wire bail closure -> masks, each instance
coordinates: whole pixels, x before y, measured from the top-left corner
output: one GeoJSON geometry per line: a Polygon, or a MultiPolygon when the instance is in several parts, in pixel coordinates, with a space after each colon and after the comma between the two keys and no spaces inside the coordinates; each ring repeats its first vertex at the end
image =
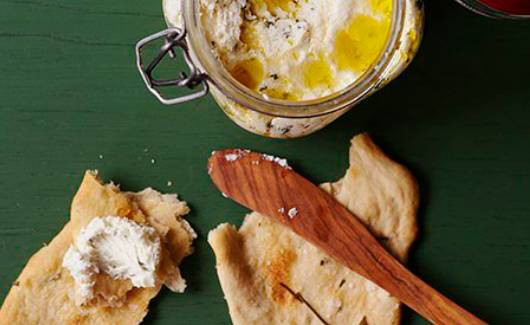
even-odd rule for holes
{"type": "Polygon", "coordinates": [[[144,38],[138,42],[135,48],[137,67],[146,86],[151,93],[162,103],[166,105],[180,104],[186,102],[200,98],[208,94],[209,87],[206,81],[207,75],[199,71],[192,61],[189,52],[188,47],[185,40],[186,32],[185,28],[178,28],[172,27],[144,38]],[[153,78],[153,71],[167,54],[173,60],[176,56],[174,49],[178,47],[182,49],[184,60],[190,71],[188,76],[186,72],[182,71],[179,74],[177,79],[161,80],[153,78]],[[142,59],[142,50],[144,46],[161,38],[165,39],[164,45],[160,49],[158,54],[145,68],[142,59]],[[160,93],[160,88],[165,87],[173,87],[193,89],[202,84],[202,89],[186,95],[172,98],[166,98],[160,93]]]}

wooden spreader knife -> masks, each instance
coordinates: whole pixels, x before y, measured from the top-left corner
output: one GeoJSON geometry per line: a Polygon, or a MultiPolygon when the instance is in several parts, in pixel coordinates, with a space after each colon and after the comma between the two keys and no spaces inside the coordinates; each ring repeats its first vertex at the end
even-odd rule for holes
{"type": "Polygon", "coordinates": [[[212,153],[208,163],[208,171],[214,184],[226,196],[248,208],[279,221],[299,235],[324,251],[331,257],[357,273],[373,282],[410,307],[432,323],[439,324],[487,324],[456,304],[414,275],[381,246],[375,238],[353,214],[330,195],[291,169],[285,161],[271,156],[239,149],[228,149],[212,153]]]}

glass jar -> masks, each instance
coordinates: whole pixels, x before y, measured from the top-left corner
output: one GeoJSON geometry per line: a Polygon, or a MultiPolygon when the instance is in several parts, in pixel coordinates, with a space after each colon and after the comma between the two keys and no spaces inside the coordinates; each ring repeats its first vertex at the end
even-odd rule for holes
{"type": "Polygon", "coordinates": [[[225,114],[242,128],[260,135],[277,138],[293,138],[308,135],[326,126],[374,92],[378,90],[395,78],[406,68],[416,54],[421,39],[423,27],[423,5],[421,0],[392,0],[392,16],[390,28],[384,49],[368,69],[350,85],[339,91],[325,97],[311,100],[295,101],[267,98],[258,93],[247,88],[234,79],[215,56],[205,35],[200,18],[200,1],[192,0],[163,0],[164,13],[169,29],[150,36],[140,41],[136,47],[137,57],[137,65],[148,88],[164,104],[176,104],[203,96],[210,92],[225,114]],[[184,58],[190,69],[190,74],[181,74],[176,80],[156,80],[151,76],[154,68],[166,54],[174,56],[173,47],[183,48],[184,58]],[[158,38],[165,38],[166,42],[157,58],[146,67],[142,61],[142,48],[148,43],[158,38]],[[160,87],[171,86],[194,88],[202,85],[202,89],[187,96],[168,99],[161,95],[160,87]]]}

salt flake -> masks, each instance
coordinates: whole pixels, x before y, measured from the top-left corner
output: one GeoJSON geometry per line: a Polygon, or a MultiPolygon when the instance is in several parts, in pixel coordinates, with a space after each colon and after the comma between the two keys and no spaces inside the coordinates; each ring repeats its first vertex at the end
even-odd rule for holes
{"type": "Polygon", "coordinates": [[[227,154],[226,156],[225,154],[225,159],[230,162],[235,161],[240,158],[240,156],[236,154],[227,154]]]}
{"type": "Polygon", "coordinates": [[[262,156],[265,160],[273,162],[279,165],[284,168],[288,169],[292,169],[291,168],[288,164],[287,160],[282,158],[281,158],[266,154],[263,154],[262,156]]]}
{"type": "Polygon", "coordinates": [[[298,211],[297,208],[292,208],[288,211],[288,215],[290,219],[292,219],[298,215],[298,211]]]}
{"type": "Polygon", "coordinates": [[[245,150],[240,149],[236,149],[233,153],[227,154],[225,155],[225,159],[230,162],[236,161],[236,160],[249,153],[250,153],[250,150],[244,149],[245,150]]]}

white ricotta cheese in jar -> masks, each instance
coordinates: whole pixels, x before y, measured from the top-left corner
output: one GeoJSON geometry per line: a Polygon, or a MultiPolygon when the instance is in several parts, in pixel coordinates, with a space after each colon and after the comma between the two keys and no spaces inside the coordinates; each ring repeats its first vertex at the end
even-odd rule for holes
{"type": "Polygon", "coordinates": [[[390,28],[392,0],[200,0],[201,21],[213,51],[234,78],[247,87],[260,93],[265,97],[292,100],[308,100],[326,96],[345,88],[359,78],[378,57],[384,46],[390,28]]]}
{"type": "MultiPolygon", "coordinates": [[[[353,84],[376,62],[383,49],[390,31],[393,0],[197,0],[185,2],[197,9],[207,39],[213,53],[230,74],[246,87],[261,94],[264,99],[274,98],[295,101],[316,99],[335,94],[353,84]],[[223,24],[219,17],[235,17],[230,24],[223,24]],[[217,37],[215,31],[222,31],[222,37],[217,37]]],[[[272,117],[241,105],[212,85],[210,89],[215,99],[230,118],[240,126],[254,133],[279,138],[298,137],[312,133],[333,121],[346,110],[339,111],[316,117],[296,118],[272,117]]],[[[396,47],[391,52],[388,66],[379,78],[373,82],[372,93],[394,79],[406,68],[417,51],[421,39],[423,23],[422,1],[404,0],[399,4],[404,11],[404,20],[396,47]]],[[[165,17],[169,26],[183,27],[182,6],[185,0],[163,0],[165,17]]]]}
{"type": "Polygon", "coordinates": [[[161,244],[159,236],[154,228],[147,226],[141,225],[127,218],[114,216],[94,218],[87,226],[82,229],[64,256],[62,266],[69,270],[76,283],[77,288],[82,299],[82,303],[89,300],[93,297],[93,290],[96,275],[103,272],[115,279],[129,279],[135,287],[154,287],[156,282],[156,272],[160,259],[161,244]]]}

